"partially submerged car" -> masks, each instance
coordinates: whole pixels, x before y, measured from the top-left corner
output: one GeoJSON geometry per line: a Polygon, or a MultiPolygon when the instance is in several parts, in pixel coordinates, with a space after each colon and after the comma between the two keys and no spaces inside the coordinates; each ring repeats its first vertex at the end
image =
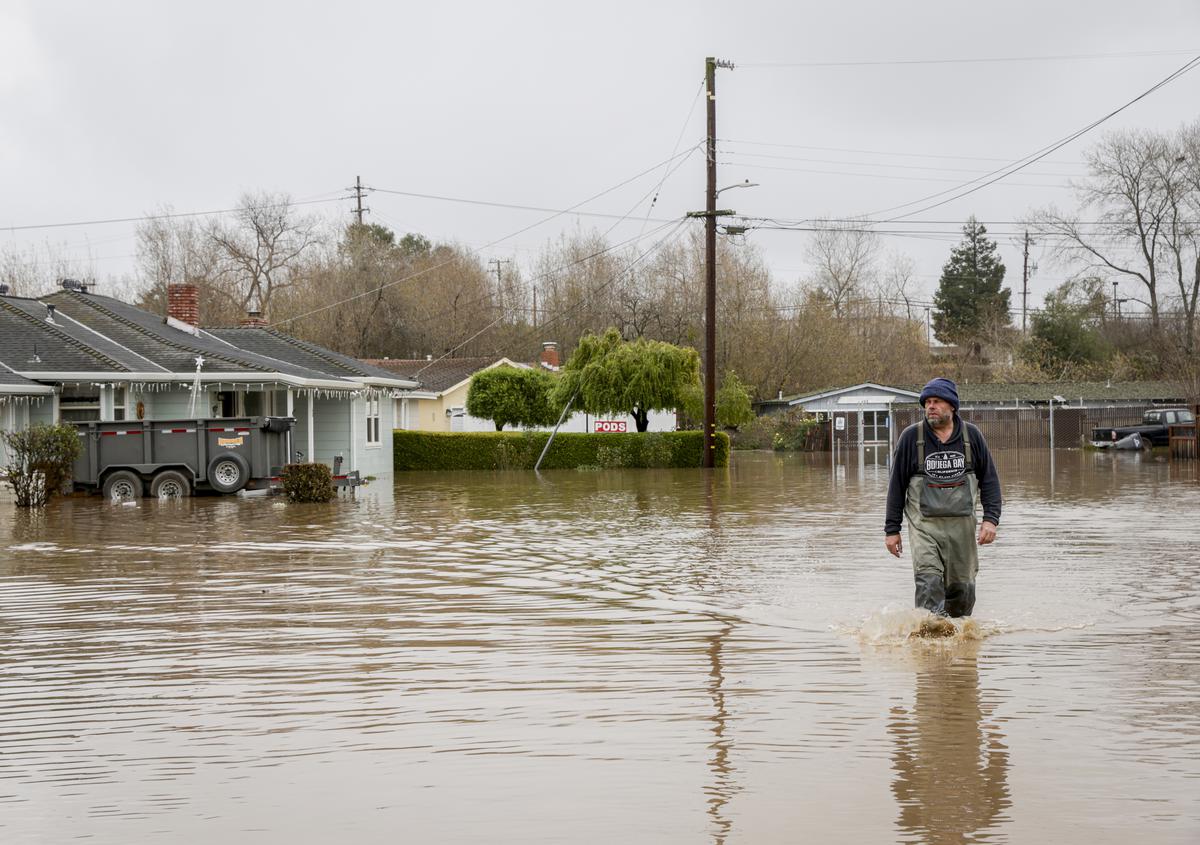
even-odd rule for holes
{"type": "Polygon", "coordinates": [[[1195,417],[1192,411],[1185,408],[1153,408],[1145,411],[1141,424],[1132,426],[1112,427],[1097,427],[1092,430],[1090,441],[1093,446],[1099,448],[1119,448],[1134,449],[1168,445],[1170,427],[1174,425],[1195,425],[1195,417]]]}

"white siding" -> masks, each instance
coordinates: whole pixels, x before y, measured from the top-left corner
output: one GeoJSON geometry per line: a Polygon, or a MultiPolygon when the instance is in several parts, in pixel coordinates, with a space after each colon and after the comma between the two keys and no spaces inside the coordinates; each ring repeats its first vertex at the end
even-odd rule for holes
{"type": "Polygon", "coordinates": [[[157,392],[151,391],[141,394],[141,399],[145,406],[145,420],[161,420],[199,418],[209,418],[211,409],[211,398],[206,390],[197,397],[194,414],[189,413],[191,404],[191,385],[157,392]]]}
{"type": "Polygon", "coordinates": [[[317,398],[314,407],[314,444],[315,454],[307,460],[325,463],[332,467],[336,455],[340,453],[344,458],[342,470],[349,471],[351,455],[350,442],[350,420],[348,410],[349,399],[317,398]]]}
{"type": "Polygon", "coordinates": [[[379,401],[379,443],[368,446],[366,442],[366,401],[360,398],[355,400],[354,409],[356,416],[356,452],[357,465],[351,469],[358,469],[363,476],[374,476],[379,477],[393,472],[393,440],[392,433],[395,423],[394,411],[396,403],[382,396],[379,401]]]}

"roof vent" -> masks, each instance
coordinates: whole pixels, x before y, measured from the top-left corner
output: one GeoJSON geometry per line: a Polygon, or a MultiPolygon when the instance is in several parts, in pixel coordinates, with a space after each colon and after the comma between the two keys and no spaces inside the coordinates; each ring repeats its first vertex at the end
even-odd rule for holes
{"type": "Polygon", "coordinates": [[[0,296],[7,295],[9,294],[10,288],[8,284],[0,283],[0,296]]]}
{"type": "Polygon", "coordinates": [[[56,312],[56,306],[50,303],[46,303],[46,307],[47,311],[46,321],[52,324],[56,324],[54,319],[56,312]]]}

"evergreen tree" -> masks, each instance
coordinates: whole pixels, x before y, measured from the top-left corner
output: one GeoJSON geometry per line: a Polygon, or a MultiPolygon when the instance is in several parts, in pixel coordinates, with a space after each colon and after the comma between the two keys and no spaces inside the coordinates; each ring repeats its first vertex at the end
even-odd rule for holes
{"type": "Polygon", "coordinates": [[[964,239],[952,250],[951,257],[944,266],[934,301],[933,326],[937,338],[943,342],[970,346],[977,352],[982,339],[989,331],[1008,325],[1011,290],[1002,286],[1006,268],[998,256],[996,242],[986,237],[986,228],[972,216],[963,226],[964,239]]]}

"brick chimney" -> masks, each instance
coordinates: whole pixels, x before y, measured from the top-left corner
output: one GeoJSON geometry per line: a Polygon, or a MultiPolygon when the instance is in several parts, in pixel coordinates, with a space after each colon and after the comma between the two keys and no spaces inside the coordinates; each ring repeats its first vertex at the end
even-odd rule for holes
{"type": "Polygon", "coordinates": [[[269,324],[262,316],[260,311],[251,309],[247,311],[246,317],[239,320],[239,325],[243,327],[264,327],[269,324]]]}
{"type": "Polygon", "coordinates": [[[192,326],[199,326],[199,294],[196,286],[190,283],[168,284],[168,316],[192,326]]]}
{"type": "Polygon", "coordinates": [[[560,364],[559,354],[556,342],[551,341],[547,341],[542,343],[542,350],[540,358],[541,363],[546,367],[555,369],[559,368],[560,364]]]}

